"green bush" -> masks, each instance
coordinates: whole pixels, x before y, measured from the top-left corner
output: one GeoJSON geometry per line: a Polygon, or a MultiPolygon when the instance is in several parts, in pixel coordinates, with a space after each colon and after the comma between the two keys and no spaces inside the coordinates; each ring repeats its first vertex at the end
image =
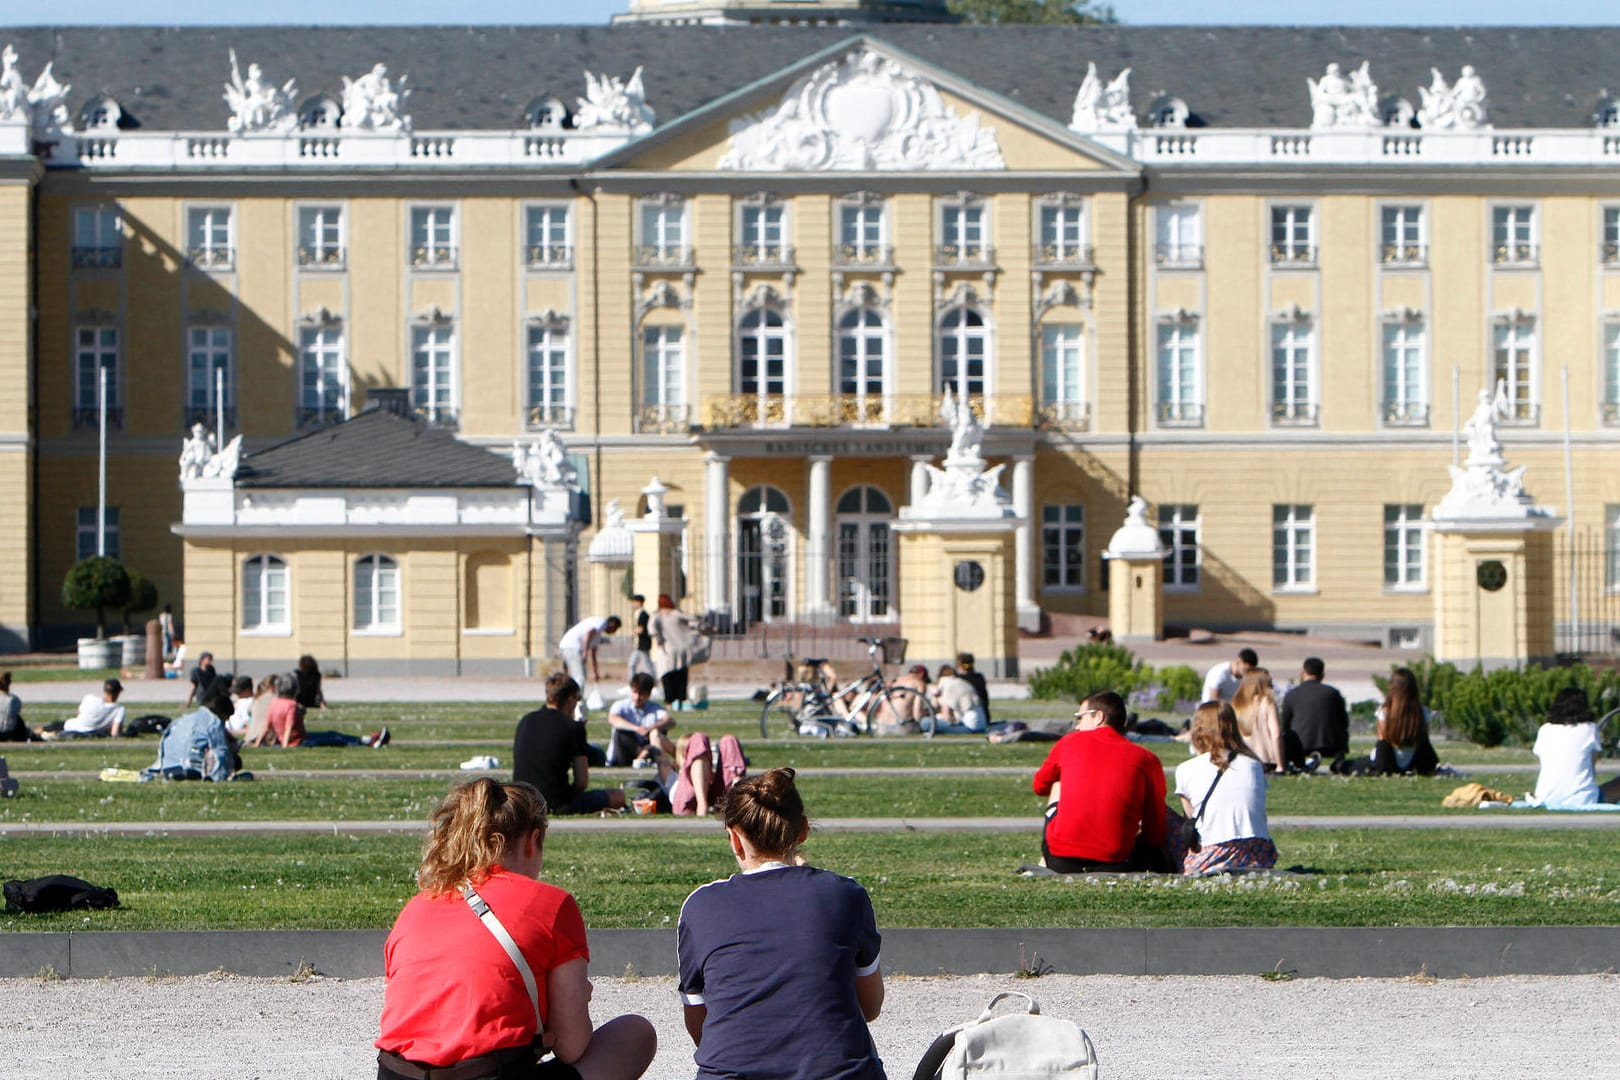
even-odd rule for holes
{"type": "Polygon", "coordinates": [[[1198,702],[1202,699],[1203,677],[1191,666],[1176,664],[1153,669],[1153,681],[1162,687],[1157,699],[1157,707],[1160,711],[1169,712],[1174,711],[1180,702],[1198,702]]]}
{"type": "Polygon", "coordinates": [[[76,563],[67,573],[62,588],[62,599],[65,606],[74,610],[96,610],[97,639],[106,638],[106,609],[120,610],[129,602],[131,585],[129,573],[118,560],[103,556],[91,556],[76,563]]]}
{"type": "MultiPolygon", "coordinates": [[[[1559,667],[1462,671],[1452,664],[1425,660],[1409,665],[1418,682],[1424,705],[1437,714],[1454,733],[1482,746],[1531,745],[1558,691],[1570,686],[1585,689],[1598,715],[1620,705],[1620,672],[1609,670],[1598,672],[1583,664],[1559,667]]],[[[1387,688],[1387,679],[1374,677],[1381,691],[1387,688]]]]}
{"type": "Polygon", "coordinates": [[[1063,653],[1054,667],[1034,670],[1028,681],[1032,697],[1040,699],[1080,700],[1093,693],[1110,690],[1126,695],[1151,680],[1153,670],[1144,666],[1128,648],[1111,643],[1085,643],[1063,653]]]}
{"type": "Polygon", "coordinates": [[[128,598],[122,607],[124,630],[126,634],[131,632],[132,615],[152,610],[157,606],[158,593],[155,585],[137,570],[130,569],[128,572],[130,585],[128,598]]]}

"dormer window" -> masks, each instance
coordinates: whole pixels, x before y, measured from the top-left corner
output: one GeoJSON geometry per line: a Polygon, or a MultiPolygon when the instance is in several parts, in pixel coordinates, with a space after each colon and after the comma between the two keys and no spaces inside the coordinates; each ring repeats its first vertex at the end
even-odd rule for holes
{"type": "Polygon", "coordinates": [[[1169,129],[1180,129],[1186,127],[1190,112],[1184,100],[1168,95],[1159,95],[1152,102],[1149,109],[1148,123],[1150,127],[1169,129]]]}
{"type": "Polygon", "coordinates": [[[342,114],[341,105],[334,99],[324,94],[308,100],[298,111],[298,121],[300,129],[318,131],[336,131],[339,127],[342,114]]]}
{"type": "Polygon", "coordinates": [[[109,95],[98,95],[90,100],[81,111],[78,117],[78,127],[82,132],[115,132],[123,125],[124,113],[118,102],[109,95]]]}
{"type": "Polygon", "coordinates": [[[570,112],[561,100],[552,96],[544,96],[534,100],[525,110],[524,121],[527,128],[531,130],[548,131],[559,131],[567,127],[570,119],[570,112]]]}

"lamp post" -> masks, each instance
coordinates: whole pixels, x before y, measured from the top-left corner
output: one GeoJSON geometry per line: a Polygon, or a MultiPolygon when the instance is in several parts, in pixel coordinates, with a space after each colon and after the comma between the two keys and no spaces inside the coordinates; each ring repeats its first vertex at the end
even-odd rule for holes
{"type": "Polygon", "coordinates": [[[99,451],[98,472],[97,537],[96,551],[98,556],[106,556],[107,463],[108,406],[110,371],[109,366],[103,361],[98,368],[98,447],[99,451]]]}

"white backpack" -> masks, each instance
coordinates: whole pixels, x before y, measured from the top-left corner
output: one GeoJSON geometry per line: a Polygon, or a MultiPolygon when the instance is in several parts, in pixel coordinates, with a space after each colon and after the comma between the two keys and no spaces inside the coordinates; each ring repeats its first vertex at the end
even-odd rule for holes
{"type": "Polygon", "coordinates": [[[997,993],[977,1019],[939,1035],[920,1061],[913,1080],[1054,1080],[1059,1077],[1080,1080],[1096,1080],[1100,1073],[1093,1045],[1084,1031],[1072,1022],[1040,1015],[1039,1005],[1031,996],[1014,990],[997,993]],[[1023,998],[1028,1011],[992,1016],[993,1009],[1003,998],[1023,998]]]}

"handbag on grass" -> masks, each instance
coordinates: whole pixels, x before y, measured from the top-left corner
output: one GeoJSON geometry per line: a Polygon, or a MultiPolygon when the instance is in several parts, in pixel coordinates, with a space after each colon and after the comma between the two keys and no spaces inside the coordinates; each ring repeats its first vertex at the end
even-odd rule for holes
{"type": "Polygon", "coordinates": [[[1181,825],[1181,832],[1183,844],[1188,852],[1197,853],[1202,850],[1201,838],[1198,831],[1197,825],[1215,789],[1230,766],[1229,760],[1226,768],[1217,769],[1217,775],[1200,804],[1197,814],[1189,819],[1184,819],[1181,825]]]}

